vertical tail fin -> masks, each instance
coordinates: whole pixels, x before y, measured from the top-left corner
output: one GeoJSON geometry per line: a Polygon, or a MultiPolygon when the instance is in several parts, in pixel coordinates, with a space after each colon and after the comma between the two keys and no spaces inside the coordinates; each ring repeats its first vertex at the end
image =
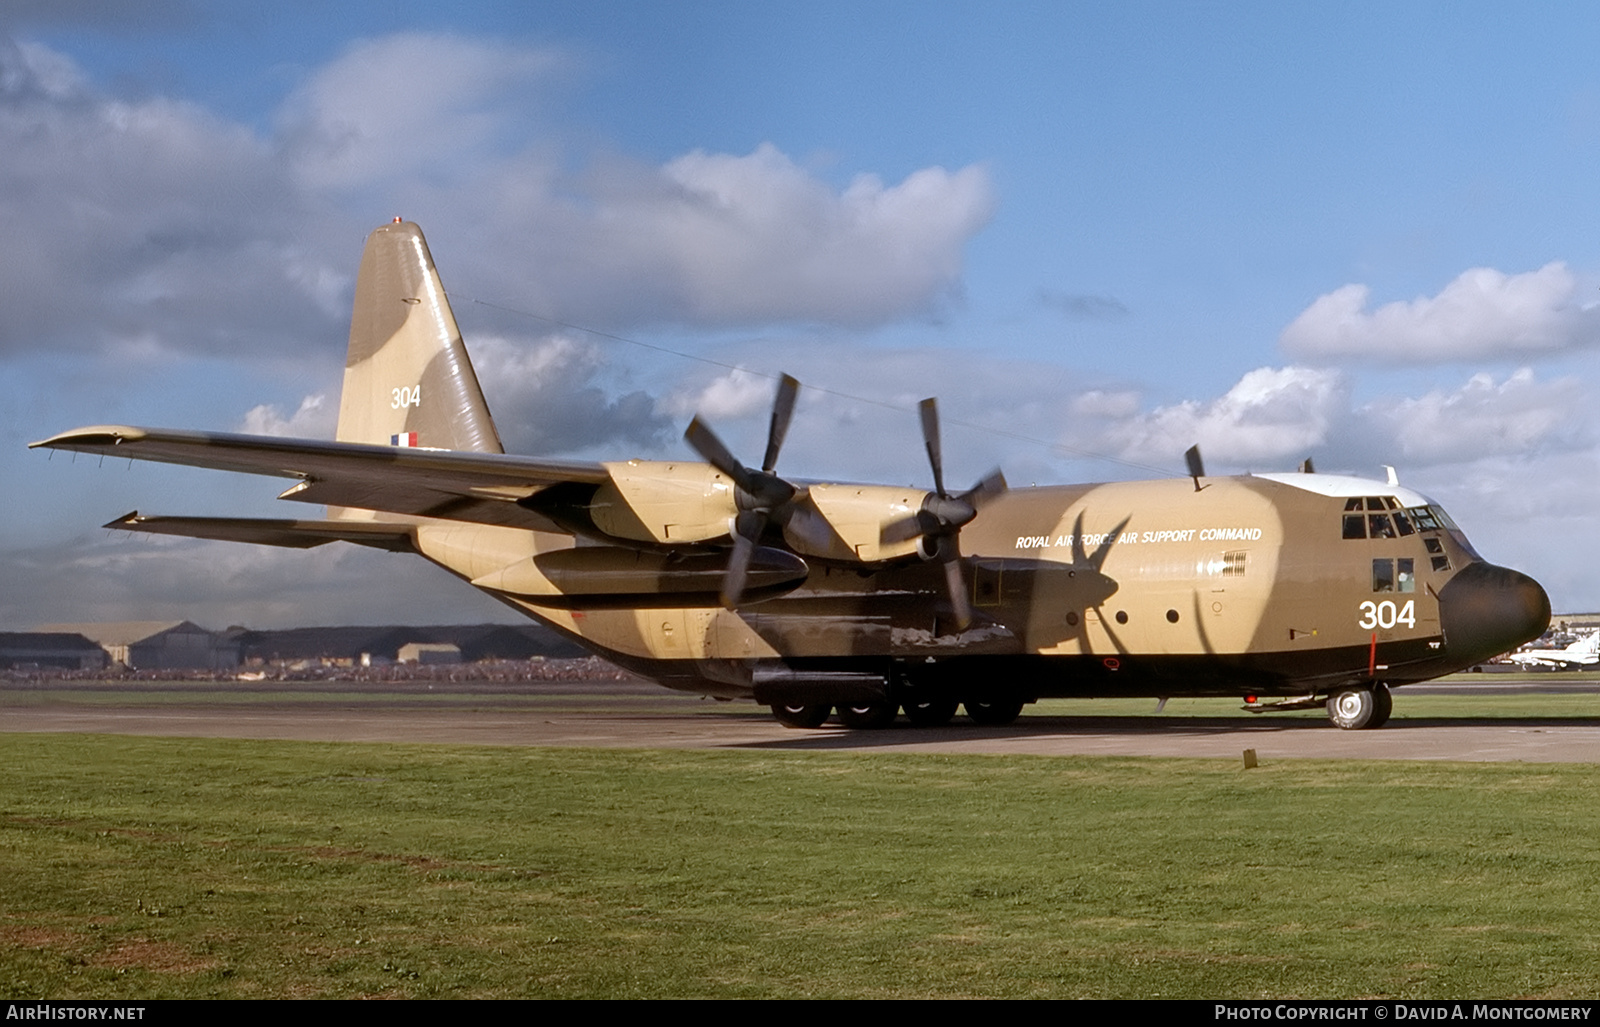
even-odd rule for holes
{"type": "Polygon", "coordinates": [[[341,441],[498,453],[504,451],[488,410],[438,274],[419,226],[398,220],[370,233],[358,274],[336,438],[341,441]]]}

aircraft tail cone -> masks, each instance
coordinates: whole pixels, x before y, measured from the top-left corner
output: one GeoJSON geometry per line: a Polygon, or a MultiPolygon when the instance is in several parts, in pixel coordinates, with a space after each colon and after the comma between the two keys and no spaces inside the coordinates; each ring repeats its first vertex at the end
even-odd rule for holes
{"type": "Polygon", "coordinates": [[[1467,666],[1511,650],[1539,636],[1549,627],[1551,611],[1548,595],[1535,579],[1516,571],[1483,562],[1474,562],[1461,569],[1439,592],[1441,626],[1452,662],[1467,666]]]}

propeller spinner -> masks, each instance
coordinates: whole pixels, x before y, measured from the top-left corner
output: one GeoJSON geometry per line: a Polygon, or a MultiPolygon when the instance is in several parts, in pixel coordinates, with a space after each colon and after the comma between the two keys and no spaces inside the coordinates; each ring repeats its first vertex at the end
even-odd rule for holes
{"type": "Polygon", "coordinates": [[[964,630],[972,622],[972,612],[962,574],[959,540],[960,529],[975,518],[983,505],[1006,490],[1005,478],[997,468],[966,492],[954,497],[945,491],[942,469],[942,452],[936,398],[927,398],[919,406],[922,432],[934,479],[935,491],[926,497],[920,509],[912,516],[885,526],[881,534],[883,542],[904,541],[921,536],[923,553],[942,563],[957,630],[964,630]]]}
{"type": "Polygon", "coordinates": [[[764,459],[760,470],[749,468],[738,461],[709,427],[696,415],[685,432],[686,440],[705,460],[734,481],[736,505],[739,511],[734,520],[733,547],[720,597],[722,604],[729,609],[736,608],[742,597],[753,552],[769,521],[795,497],[798,489],[773,473],[793,412],[800,385],[795,378],[786,374],[780,378],[774,401],[764,459]]]}

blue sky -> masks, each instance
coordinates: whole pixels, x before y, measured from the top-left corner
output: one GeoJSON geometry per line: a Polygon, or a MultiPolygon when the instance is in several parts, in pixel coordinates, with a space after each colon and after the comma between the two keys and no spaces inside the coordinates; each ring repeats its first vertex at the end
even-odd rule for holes
{"type": "Polygon", "coordinates": [[[105,4],[84,0],[0,8],[0,305],[1,627],[80,619],[183,616],[214,626],[500,618],[507,613],[417,561],[112,537],[94,526],[124,512],[284,515],[272,482],[150,466],[93,469],[24,449],[26,442],[77,424],[114,422],[330,436],[354,269],[366,231],[399,213],[424,226],[508,445],[527,452],[594,457],[683,455],[682,426],[700,409],[741,453],[758,449],[772,373],[788,370],[807,385],[781,469],[796,476],[928,483],[912,407],[924,394],[941,396],[949,477],[970,480],[999,463],[1015,484],[1182,474],[1182,450],[1198,440],[1213,471],[1288,470],[1309,454],[1321,468],[1381,476],[1383,463],[1448,507],[1488,557],[1538,576],[1559,609],[1600,608],[1596,459],[1600,134],[1600,9],[1574,6],[973,3],[105,4]]]}

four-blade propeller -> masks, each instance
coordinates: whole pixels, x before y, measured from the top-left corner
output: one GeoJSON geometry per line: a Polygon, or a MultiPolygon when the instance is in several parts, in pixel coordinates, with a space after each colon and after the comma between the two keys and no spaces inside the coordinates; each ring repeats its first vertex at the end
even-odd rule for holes
{"type": "Polygon", "coordinates": [[[734,520],[734,544],[720,598],[723,605],[730,609],[737,607],[742,596],[753,551],[770,521],[776,517],[781,522],[798,489],[773,473],[793,412],[799,388],[798,380],[786,374],[780,378],[770,422],[766,449],[761,470],[750,469],[738,461],[709,427],[696,416],[686,430],[685,439],[705,460],[734,481],[736,505],[739,511],[734,520]]]}
{"type": "MultiPolygon", "coordinates": [[[[733,525],[733,546],[720,598],[725,608],[736,609],[742,597],[753,553],[771,523],[788,525],[803,505],[795,501],[802,491],[773,472],[792,417],[799,388],[798,380],[783,374],[775,397],[764,458],[760,470],[744,466],[697,415],[689,425],[684,438],[702,457],[734,482],[737,512],[733,525]]],[[[954,496],[945,490],[936,399],[928,398],[919,405],[921,430],[936,486],[915,514],[883,527],[881,541],[891,543],[918,539],[921,555],[942,564],[956,628],[963,631],[972,622],[972,609],[964,582],[959,545],[960,529],[975,518],[982,506],[1006,490],[1005,480],[997,468],[964,493],[954,496]]]]}
{"type": "Polygon", "coordinates": [[[1006,490],[1005,478],[996,468],[965,493],[954,496],[945,491],[942,467],[942,452],[936,399],[928,397],[918,405],[922,432],[934,479],[935,491],[926,497],[920,509],[912,516],[885,526],[880,534],[883,542],[893,542],[920,538],[919,547],[925,556],[942,563],[957,630],[964,630],[972,621],[972,612],[963,578],[959,545],[960,529],[975,518],[982,506],[1006,490]]]}

